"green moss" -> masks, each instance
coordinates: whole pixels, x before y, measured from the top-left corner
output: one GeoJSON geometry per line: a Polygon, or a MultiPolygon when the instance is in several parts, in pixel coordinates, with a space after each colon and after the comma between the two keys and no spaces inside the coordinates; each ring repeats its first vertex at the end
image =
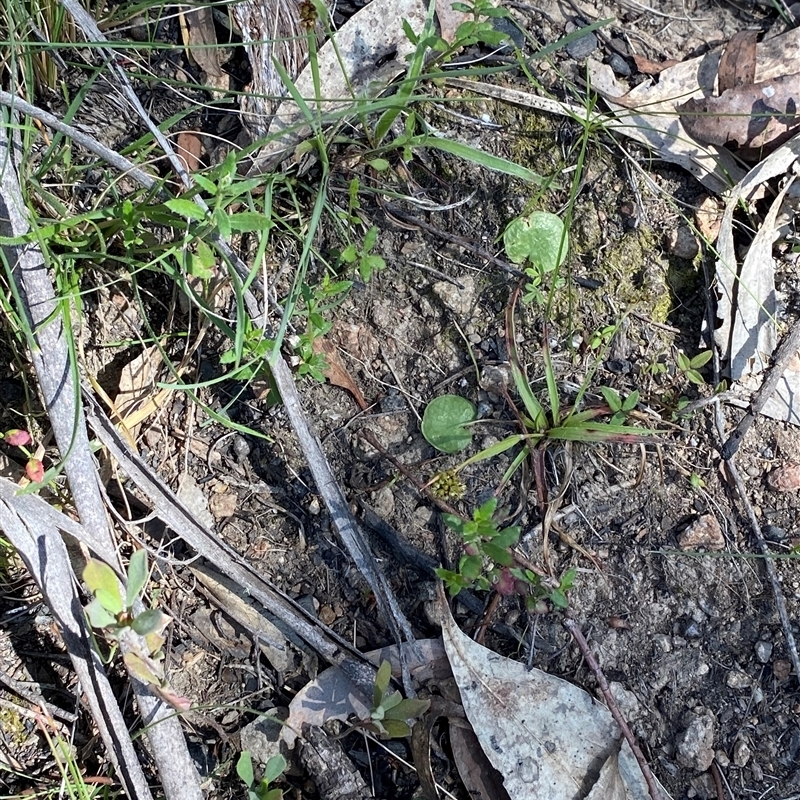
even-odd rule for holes
{"type": "Polygon", "coordinates": [[[19,746],[23,745],[28,739],[28,733],[22,718],[15,710],[5,707],[0,710],[0,727],[6,739],[14,745],[19,746]]]}

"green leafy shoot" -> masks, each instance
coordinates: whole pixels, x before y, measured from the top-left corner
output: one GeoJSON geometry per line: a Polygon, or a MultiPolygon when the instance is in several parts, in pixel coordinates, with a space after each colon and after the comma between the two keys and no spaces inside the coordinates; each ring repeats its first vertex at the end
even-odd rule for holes
{"type": "Polygon", "coordinates": [[[237,761],[236,770],[237,774],[247,788],[247,800],[283,800],[283,790],[269,787],[283,774],[287,767],[286,759],[280,754],[271,757],[265,766],[263,775],[260,781],[256,779],[250,751],[243,751],[237,761]]]}
{"type": "Polygon", "coordinates": [[[468,425],[475,420],[477,412],[473,403],[457,395],[443,395],[431,401],[427,406],[423,415],[421,430],[423,435],[428,442],[439,451],[446,453],[456,453],[466,448],[472,442],[472,433],[468,425]]]}
{"type": "Polygon", "coordinates": [[[700,371],[711,359],[714,351],[708,350],[700,353],[690,359],[685,353],[679,351],[677,354],[677,366],[680,371],[684,373],[688,381],[696,385],[705,385],[705,380],[700,371]]]}
{"type": "Polygon", "coordinates": [[[384,660],[377,671],[373,692],[373,701],[369,720],[362,724],[363,727],[377,734],[392,738],[401,738],[409,736],[412,732],[408,721],[418,718],[427,711],[431,701],[408,698],[404,699],[399,691],[389,692],[389,687],[391,679],[391,663],[384,660]]]}

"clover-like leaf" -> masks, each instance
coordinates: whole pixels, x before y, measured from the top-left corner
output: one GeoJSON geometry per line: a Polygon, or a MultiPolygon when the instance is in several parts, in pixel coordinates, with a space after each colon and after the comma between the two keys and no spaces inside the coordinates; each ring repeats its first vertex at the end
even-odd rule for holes
{"type": "Polygon", "coordinates": [[[119,614],[124,610],[117,577],[113,570],[106,563],[96,559],[89,559],[83,573],[83,579],[89,589],[95,596],[106,611],[115,616],[119,614]]]}
{"type": "Polygon", "coordinates": [[[513,220],[506,229],[503,236],[504,246],[508,257],[513,263],[522,264],[529,261],[543,273],[552,272],[562,264],[566,257],[568,246],[568,236],[563,223],[559,217],[549,212],[535,211],[530,214],[513,220]]]}
{"type": "Polygon", "coordinates": [[[466,425],[475,420],[477,414],[475,406],[468,400],[457,395],[445,395],[436,398],[428,404],[424,412],[421,429],[424,437],[432,446],[444,453],[456,453],[469,445],[472,439],[472,432],[466,425]]]}

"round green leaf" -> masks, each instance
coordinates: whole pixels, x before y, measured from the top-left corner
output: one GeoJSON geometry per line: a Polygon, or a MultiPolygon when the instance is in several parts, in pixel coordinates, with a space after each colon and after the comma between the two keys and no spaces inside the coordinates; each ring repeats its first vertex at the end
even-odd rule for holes
{"type": "Polygon", "coordinates": [[[441,452],[454,453],[463,449],[470,444],[472,437],[471,430],[464,426],[476,418],[476,410],[474,405],[466,399],[456,395],[445,395],[435,399],[429,403],[424,412],[421,429],[424,437],[430,444],[441,452]]]}
{"type": "Polygon", "coordinates": [[[558,268],[566,257],[568,246],[568,238],[563,223],[559,217],[549,212],[535,211],[529,215],[515,219],[509,225],[504,233],[504,245],[508,258],[514,263],[520,264],[529,261],[544,273],[551,272],[558,268]]]}

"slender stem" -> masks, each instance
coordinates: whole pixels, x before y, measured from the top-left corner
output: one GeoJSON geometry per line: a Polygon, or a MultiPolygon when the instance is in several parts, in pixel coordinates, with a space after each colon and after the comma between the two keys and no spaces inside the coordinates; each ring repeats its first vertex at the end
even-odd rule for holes
{"type": "Polygon", "coordinates": [[[620,728],[636,759],[648,788],[649,793],[652,800],[664,800],[663,795],[649,766],[629,726],[623,717],[611,692],[607,681],[599,665],[590,650],[588,644],[577,623],[571,619],[565,619],[563,625],[572,636],[596,679],[612,717],[620,728]]]}

